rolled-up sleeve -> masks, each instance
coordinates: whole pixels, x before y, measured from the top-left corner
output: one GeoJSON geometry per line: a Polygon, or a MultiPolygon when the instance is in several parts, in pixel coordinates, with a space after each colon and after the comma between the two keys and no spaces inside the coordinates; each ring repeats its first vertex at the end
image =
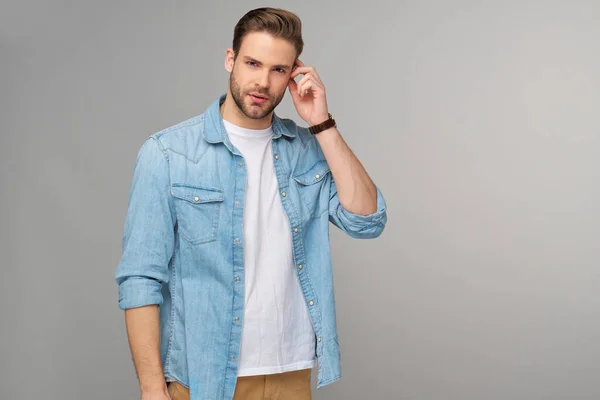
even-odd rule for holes
{"type": "Polygon", "coordinates": [[[135,163],[122,243],[122,255],[114,275],[119,289],[119,309],[125,309],[154,304],[161,305],[163,300],[161,291],[163,284],[168,282],[168,265],[173,252],[174,240],[175,213],[170,191],[169,165],[166,153],[156,137],[152,136],[140,147],[135,163]]]}
{"type": "Polygon", "coordinates": [[[387,208],[385,200],[379,188],[377,186],[377,209],[374,213],[367,215],[360,215],[349,211],[342,206],[339,199],[335,182],[332,177],[331,182],[329,208],[329,220],[337,227],[353,238],[362,239],[371,239],[380,236],[384,229],[387,221],[387,208]]]}

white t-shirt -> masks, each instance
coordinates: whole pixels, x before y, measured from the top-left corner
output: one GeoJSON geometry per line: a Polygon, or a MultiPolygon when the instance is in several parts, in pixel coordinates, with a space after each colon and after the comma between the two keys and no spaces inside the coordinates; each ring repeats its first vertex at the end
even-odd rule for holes
{"type": "Polygon", "coordinates": [[[272,128],[261,130],[245,129],[223,120],[231,142],[241,153],[244,158],[247,170],[247,181],[243,225],[244,237],[245,307],[238,375],[243,376],[279,373],[315,367],[315,336],[295,268],[292,252],[292,235],[289,221],[281,203],[273,162],[272,141],[272,128]]]}

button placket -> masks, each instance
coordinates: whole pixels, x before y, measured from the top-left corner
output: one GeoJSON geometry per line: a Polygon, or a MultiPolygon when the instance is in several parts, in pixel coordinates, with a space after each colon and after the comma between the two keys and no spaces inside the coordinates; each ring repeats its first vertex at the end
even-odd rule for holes
{"type": "Polygon", "coordinates": [[[231,321],[236,337],[232,336],[229,344],[230,354],[228,362],[232,364],[237,363],[238,355],[234,347],[234,343],[239,342],[240,338],[236,335],[241,335],[241,319],[240,314],[243,309],[244,298],[243,291],[244,286],[241,278],[243,273],[243,256],[241,251],[242,247],[243,229],[239,229],[243,226],[243,213],[240,213],[244,194],[244,186],[246,179],[247,170],[245,160],[241,157],[237,155],[233,165],[239,167],[235,172],[235,183],[233,216],[232,221],[233,232],[232,235],[234,244],[233,249],[234,275],[233,279],[235,287],[234,294],[234,304],[236,305],[231,317],[231,321]]]}
{"type": "MultiPolygon", "coordinates": [[[[319,310],[315,307],[314,293],[310,290],[310,286],[306,281],[307,279],[305,269],[303,264],[304,258],[302,255],[304,244],[299,233],[302,227],[293,212],[294,202],[292,198],[288,199],[288,194],[286,191],[286,186],[281,186],[282,183],[279,178],[282,172],[285,172],[284,163],[274,162],[274,165],[278,179],[278,184],[283,207],[289,219],[292,231],[293,249],[293,257],[298,259],[297,270],[298,278],[300,281],[301,289],[306,299],[311,316],[311,320],[315,320],[320,323],[319,310]]],[[[281,161],[277,141],[273,141],[273,156],[276,161],[281,161]]],[[[322,349],[322,339],[319,335],[316,340],[318,349],[322,349]]],[[[315,331],[320,333],[320,326],[312,324],[315,331]]],[[[322,177],[319,174],[315,174],[313,179],[318,180],[322,177]]],[[[319,354],[322,351],[318,350],[319,354]]]]}

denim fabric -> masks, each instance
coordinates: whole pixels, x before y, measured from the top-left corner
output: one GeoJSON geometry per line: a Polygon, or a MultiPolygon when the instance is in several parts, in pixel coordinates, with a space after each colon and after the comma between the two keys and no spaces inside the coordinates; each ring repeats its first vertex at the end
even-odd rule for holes
{"type": "MultiPolygon", "coordinates": [[[[123,254],[114,275],[119,289],[119,307],[123,309],[159,304],[161,336],[160,351],[165,377],[178,381],[190,389],[191,399],[232,399],[235,389],[244,311],[244,262],[243,219],[246,179],[244,158],[228,139],[219,109],[226,96],[222,95],[202,114],[151,135],[140,148],[135,163],[123,238],[123,254]]],[[[351,213],[340,205],[333,177],[317,139],[305,128],[299,127],[292,121],[274,115],[272,148],[281,201],[292,228],[293,254],[297,274],[315,332],[316,355],[318,362],[318,388],[341,378],[340,361],[329,238],[329,221],[353,238],[376,238],[383,230],[387,219],[385,199],[377,188],[377,212],[366,216],[351,213]]]]}

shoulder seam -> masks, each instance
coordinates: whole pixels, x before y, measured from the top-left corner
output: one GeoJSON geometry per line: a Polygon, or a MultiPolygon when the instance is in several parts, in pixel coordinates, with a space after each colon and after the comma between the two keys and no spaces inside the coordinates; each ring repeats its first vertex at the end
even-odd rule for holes
{"type": "Polygon", "coordinates": [[[155,133],[153,135],[157,137],[157,139],[168,133],[175,132],[181,129],[196,125],[200,123],[204,120],[205,115],[204,113],[190,118],[189,119],[166,128],[155,133]]]}

